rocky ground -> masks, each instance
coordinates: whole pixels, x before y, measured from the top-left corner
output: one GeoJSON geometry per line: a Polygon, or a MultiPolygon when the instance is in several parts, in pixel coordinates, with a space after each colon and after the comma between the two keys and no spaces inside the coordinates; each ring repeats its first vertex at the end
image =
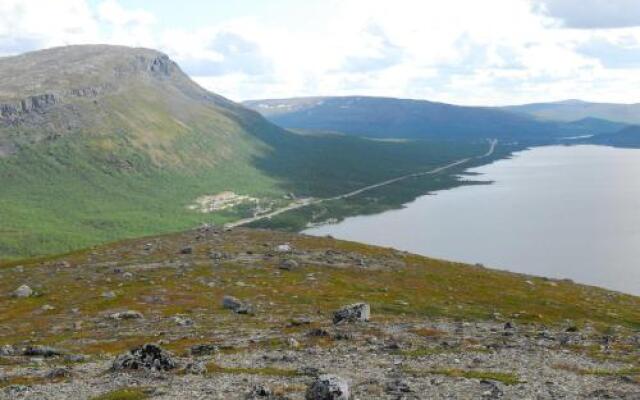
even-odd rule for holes
{"type": "Polygon", "coordinates": [[[321,238],[245,229],[227,232],[205,226],[196,232],[117,243],[64,256],[0,265],[0,399],[534,399],[640,399],[638,358],[640,354],[639,303],[637,298],[568,282],[518,275],[420,257],[392,250],[321,238]]]}

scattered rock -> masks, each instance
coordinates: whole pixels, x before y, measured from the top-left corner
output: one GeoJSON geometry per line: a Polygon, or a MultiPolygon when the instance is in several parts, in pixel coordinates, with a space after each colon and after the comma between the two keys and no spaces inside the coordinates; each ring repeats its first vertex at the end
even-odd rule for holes
{"type": "Polygon", "coordinates": [[[122,275],[123,278],[128,279],[129,279],[133,278],[133,274],[130,272],[124,272],[122,275]]]}
{"type": "Polygon", "coordinates": [[[211,344],[199,344],[192,346],[190,349],[190,354],[194,356],[198,356],[209,355],[216,353],[219,351],[219,347],[217,345],[211,344]]]}
{"type": "Polygon", "coordinates": [[[177,364],[173,359],[171,354],[167,352],[160,347],[154,344],[147,344],[135,348],[126,353],[120,355],[113,361],[111,370],[116,371],[145,369],[149,370],[166,371],[176,368],[177,364]]]}
{"type": "Polygon", "coordinates": [[[335,375],[328,375],[320,375],[307,389],[305,396],[305,400],[348,400],[350,397],[349,387],[347,382],[342,378],[335,375]]]}
{"type": "Polygon", "coordinates": [[[11,356],[16,355],[17,352],[14,346],[7,344],[5,345],[0,347],[0,356],[11,356]]]}
{"type": "Polygon", "coordinates": [[[174,315],[173,320],[178,326],[193,326],[194,324],[193,320],[187,317],[179,316],[175,316],[174,315]]]}
{"type": "Polygon", "coordinates": [[[32,296],[34,292],[28,285],[24,284],[19,287],[13,292],[13,296],[19,298],[24,298],[32,296]]]}
{"type": "Polygon", "coordinates": [[[344,307],[334,313],[333,319],[333,323],[336,324],[343,322],[369,321],[370,315],[370,306],[365,303],[356,303],[344,307]]]}
{"type": "Polygon", "coordinates": [[[195,361],[188,363],[185,368],[185,372],[190,374],[197,375],[205,375],[207,372],[207,368],[205,363],[196,361],[195,361]]]}
{"type": "Polygon", "coordinates": [[[125,310],[127,311],[118,312],[111,314],[110,317],[111,319],[120,320],[139,319],[143,318],[143,314],[137,311],[133,310],[125,310]]]}
{"type": "Polygon", "coordinates": [[[276,247],[276,251],[282,253],[284,253],[291,252],[292,248],[291,248],[290,244],[286,243],[285,244],[281,244],[276,247]]]}
{"type": "Polygon", "coordinates": [[[71,266],[72,265],[68,262],[63,260],[61,261],[59,261],[54,264],[54,267],[61,268],[70,268],[71,266]]]}
{"type": "Polygon", "coordinates": [[[67,362],[74,363],[79,363],[87,361],[88,359],[85,355],[79,354],[70,354],[64,356],[64,360],[67,362]]]}
{"type": "Polygon", "coordinates": [[[71,370],[68,368],[54,368],[46,373],[45,377],[49,379],[59,379],[66,378],[71,376],[71,370]]]}
{"type": "Polygon", "coordinates": [[[330,334],[326,329],[320,328],[314,328],[307,333],[308,336],[315,337],[328,337],[331,335],[330,334]]]}
{"type": "Polygon", "coordinates": [[[63,351],[52,347],[46,346],[39,346],[35,345],[33,346],[29,346],[24,349],[22,353],[25,356],[29,356],[44,357],[46,358],[63,355],[63,351]]]}
{"type": "Polygon", "coordinates": [[[117,296],[115,292],[113,291],[106,291],[101,294],[102,297],[108,299],[112,299],[116,297],[117,296]]]}
{"type": "Polygon", "coordinates": [[[288,337],[286,341],[288,346],[291,348],[297,348],[301,345],[300,344],[296,339],[292,337],[288,337]]]}
{"type": "Polygon", "coordinates": [[[190,246],[185,246],[180,250],[180,254],[192,254],[193,252],[193,248],[190,246]]]}
{"type": "Polygon", "coordinates": [[[48,304],[46,304],[41,307],[41,310],[46,311],[56,310],[54,309],[56,308],[48,304]]]}
{"type": "Polygon", "coordinates": [[[224,295],[222,303],[223,308],[231,310],[236,313],[241,314],[247,314],[251,313],[251,309],[250,305],[244,303],[238,299],[232,296],[224,295]]]}
{"type": "Polygon", "coordinates": [[[292,259],[285,259],[280,263],[279,268],[283,270],[292,270],[298,267],[299,265],[297,261],[292,259]]]}
{"type": "Polygon", "coordinates": [[[408,393],[412,391],[412,390],[407,381],[403,379],[398,378],[391,381],[387,384],[385,389],[387,393],[396,394],[408,393]]]}
{"type": "Polygon", "coordinates": [[[272,393],[271,390],[266,387],[262,385],[257,385],[252,388],[252,389],[247,395],[245,399],[250,400],[262,398],[268,398],[272,397],[272,393]]]}

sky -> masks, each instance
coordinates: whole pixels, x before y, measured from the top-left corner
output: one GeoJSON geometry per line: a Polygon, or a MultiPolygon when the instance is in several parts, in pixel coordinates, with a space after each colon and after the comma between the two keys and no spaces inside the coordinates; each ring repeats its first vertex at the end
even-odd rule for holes
{"type": "Polygon", "coordinates": [[[586,101],[640,103],[640,0],[259,0],[0,0],[0,57],[61,45],[105,43],[158,49],[171,57],[197,82],[208,89],[234,100],[306,96],[361,95],[413,98],[469,105],[504,105],[580,98],[586,101]]]}

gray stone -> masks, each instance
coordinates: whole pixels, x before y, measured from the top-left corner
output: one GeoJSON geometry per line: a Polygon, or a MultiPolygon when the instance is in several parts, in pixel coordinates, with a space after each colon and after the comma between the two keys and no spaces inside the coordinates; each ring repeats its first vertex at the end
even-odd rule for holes
{"type": "Polygon", "coordinates": [[[347,382],[342,378],[335,375],[328,374],[319,376],[307,389],[305,396],[305,400],[348,400],[350,397],[349,387],[347,382]]]}
{"type": "Polygon", "coordinates": [[[207,372],[207,368],[205,364],[206,363],[195,361],[188,363],[185,368],[185,372],[190,374],[197,375],[205,375],[207,372]]]}
{"type": "Polygon", "coordinates": [[[16,354],[17,352],[14,346],[7,344],[8,345],[1,346],[0,349],[0,355],[3,356],[12,356],[16,354]]]}
{"type": "Polygon", "coordinates": [[[28,285],[23,284],[19,287],[13,292],[13,296],[19,298],[24,298],[32,296],[34,292],[33,291],[28,285]]]}
{"type": "Polygon", "coordinates": [[[333,319],[333,323],[336,324],[343,322],[369,321],[370,315],[370,306],[365,303],[356,303],[344,307],[334,313],[333,319]]]}
{"type": "Polygon", "coordinates": [[[179,316],[175,316],[174,315],[173,320],[178,326],[193,326],[194,324],[193,320],[187,317],[179,316]]]}
{"type": "Polygon", "coordinates": [[[54,368],[46,373],[45,377],[49,379],[57,379],[66,378],[71,376],[71,370],[68,368],[54,368]]]}
{"type": "Polygon", "coordinates": [[[63,351],[52,347],[46,346],[29,346],[24,349],[22,355],[27,356],[45,357],[45,358],[63,355],[63,351]]]}
{"type": "Polygon", "coordinates": [[[279,268],[285,270],[292,270],[298,267],[299,265],[297,261],[292,259],[285,259],[280,263],[279,268]]]}
{"type": "Polygon", "coordinates": [[[190,349],[190,354],[194,356],[210,355],[219,351],[219,347],[217,345],[211,344],[199,344],[192,346],[190,349]]]}
{"type": "Polygon", "coordinates": [[[154,344],[147,344],[135,348],[126,353],[117,356],[113,362],[111,367],[112,371],[131,370],[137,370],[141,369],[163,371],[167,371],[176,368],[177,364],[173,359],[172,355],[164,350],[160,347],[154,344]]]}
{"type": "Polygon", "coordinates": [[[247,314],[251,313],[251,309],[250,305],[244,303],[238,299],[232,296],[225,295],[222,302],[223,308],[231,310],[239,314],[247,314]]]}
{"type": "Polygon", "coordinates": [[[124,311],[111,314],[110,318],[118,320],[139,319],[143,318],[143,314],[137,311],[133,310],[128,310],[124,311]]]}

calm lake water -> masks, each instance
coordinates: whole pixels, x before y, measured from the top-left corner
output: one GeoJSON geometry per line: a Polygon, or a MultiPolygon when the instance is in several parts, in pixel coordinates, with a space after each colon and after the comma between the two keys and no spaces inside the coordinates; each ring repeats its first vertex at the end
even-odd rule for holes
{"type": "Polygon", "coordinates": [[[512,158],[469,170],[482,175],[471,179],[495,181],[492,185],[464,186],[420,197],[403,208],[371,216],[351,217],[340,223],[309,229],[305,233],[316,235],[331,235],[338,238],[397,248],[433,257],[472,263],[479,262],[491,267],[550,277],[564,278],[640,295],[640,149],[618,149],[600,146],[580,145],[540,147],[518,153],[512,158]]]}

